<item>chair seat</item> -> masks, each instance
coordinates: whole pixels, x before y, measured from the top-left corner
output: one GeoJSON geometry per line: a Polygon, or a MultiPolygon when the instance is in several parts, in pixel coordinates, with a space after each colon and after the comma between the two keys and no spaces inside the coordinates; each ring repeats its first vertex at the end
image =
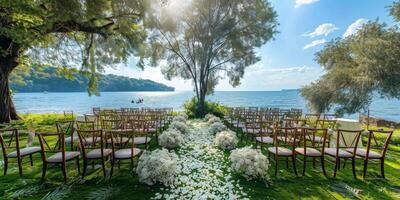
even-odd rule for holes
{"type": "MultiPolygon", "coordinates": [[[[66,138],[65,136],[65,142],[68,144],[72,143],[71,142],[71,136],[67,136],[66,138]]],[[[79,136],[75,136],[75,134],[72,138],[73,142],[78,142],[79,140],[79,136]]]]}
{"type": "Polygon", "coordinates": [[[273,144],[274,140],[273,142],[273,138],[266,136],[262,136],[264,137],[256,137],[256,141],[262,143],[273,144]]]}
{"type": "Polygon", "coordinates": [[[274,154],[276,154],[282,156],[291,156],[292,154],[292,150],[282,147],[278,147],[278,152],[276,152],[276,147],[270,147],[269,146],[268,151],[274,154]]]}
{"type": "Polygon", "coordinates": [[[132,149],[130,148],[126,149],[121,149],[116,151],[114,155],[116,159],[123,159],[132,158],[138,155],[141,151],[140,149],[136,148],[133,149],[133,156],[132,153],[132,149]]]}
{"type": "Polygon", "coordinates": [[[150,142],[151,141],[151,137],[150,139],[148,136],[146,141],[146,137],[134,137],[134,144],[145,144],[150,142]]]}
{"type": "MultiPolygon", "coordinates": [[[[41,152],[41,148],[39,147],[26,147],[21,149],[20,150],[20,156],[22,156],[29,155],[34,153],[41,152]]],[[[18,157],[17,156],[17,151],[14,151],[10,153],[6,156],[12,158],[18,157]]]]}
{"type": "Polygon", "coordinates": [[[259,134],[261,131],[261,129],[255,128],[244,128],[244,132],[246,133],[255,134],[259,134]]]}
{"type": "MultiPolygon", "coordinates": [[[[314,142],[321,143],[323,142],[324,137],[319,136],[315,136],[314,138],[314,142]]],[[[307,140],[311,141],[312,138],[307,138],[307,140]]],[[[326,142],[329,142],[328,138],[327,137],[326,142]]]]}
{"type": "MultiPolygon", "coordinates": [[[[129,138],[125,137],[121,137],[123,138],[114,138],[114,144],[123,144],[128,142],[129,140],[129,138]]],[[[110,144],[112,143],[111,139],[109,139],[108,138],[107,143],[110,144]]]]}
{"type": "MultiPolygon", "coordinates": [[[[59,152],[51,156],[47,159],[48,162],[53,163],[61,163],[62,161],[62,152],[59,152]]],[[[67,151],[69,152],[65,152],[65,160],[67,161],[75,158],[80,156],[80,152],[72,151],[67,151]]]]}
{"type": "MultiPolygon", "coordinates": [[[[362,157],[366,157],[367,150],[363,148],[357,148],[356,153],[356,155],[362,157]]],[[[368,157],[371,158],[380,158],[382,157],[380,153],[373,151],[370,150],[369,153],[368,157]]],[[[347,148],[346,151],[351,152],[355,151],[354,150],[354,148],[347,148]]]]}
{"type": "Polygon", "coordinates": [[[316,149],[308,147],[307,147],[305,152],[304,153],[304,148],[296,148],[295,151],[300,154],[303,155],[314,157],[318,157],[322,155],[320,151],[316,149]]]}
{"type": "MultiPolygon", "coordinates": [[[[101,153],[101,149],[94,149],[92,150],[86,154],[86,158],[92,159],[101,158],[102,158],[101,153]]],[[[105,157],[109,156],[112,152],[112,150],[110,149],[103,149],[103,157],[105,157]]]]}
{"type": "MultiPolygon", "coordinates": [[[[349,152],[342,149],[339,149],[338,153],[338,157],[345,158],[349,158],[353,157],[352,153],[349,152]]],[[[336,153],[337,149],[335,148],[325,148],[325,154],[327,154],[331,156],[336,157],[337,155],[337,151],[336,153]]]]}

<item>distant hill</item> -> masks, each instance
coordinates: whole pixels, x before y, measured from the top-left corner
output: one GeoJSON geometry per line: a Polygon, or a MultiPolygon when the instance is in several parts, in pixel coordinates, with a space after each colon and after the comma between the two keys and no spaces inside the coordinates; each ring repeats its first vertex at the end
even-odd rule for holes
{"type": "MultiPolygon", "coordinates": [[[[22,78],[26,84],[23,85],[12,82],[12,80],[10,84],[13,91],[18,92],[45,92],[43,91],[52,92],[83,92],[87,91],[88,78],[83,75],[79,73],[72,73],[73,80],[68,79],[63,76],[58,75],[57,69],[52,67],[48,67],[41,71],[32,70],[31,73],[24,74],[22,78]]],[[[100,75],[100,80],[98,84],[98,88],[100,92],[111,91],[174,91],[174,88],[150,80],[129,78],[129,77],[113,75],[100,75]]]]}

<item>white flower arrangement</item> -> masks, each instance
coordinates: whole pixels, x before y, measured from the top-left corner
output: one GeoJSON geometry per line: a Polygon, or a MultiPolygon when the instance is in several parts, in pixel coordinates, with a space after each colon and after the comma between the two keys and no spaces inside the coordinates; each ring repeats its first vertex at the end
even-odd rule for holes
{"type": "Polygon", "coordinates": [[[169,126],[170,129],[175,129],[179,131],[183,134],[187,133],[188,131],[188,125],[187,127],[186,123],[179,121],[173,121],[169,126]]]}
{"type": "Polygon", "coordinates": [[[209,126],[209,131],[211,134],[215,134],[222,131],[227,130],[227,128],[223,123],[219,122],[215,122],[209,126]]]}
{"type": "Polygon", "coordinates": [[[176,116],[173,118],[173,121],[176,121],[186,123],[187,119],[183,116],[180,115],[176,116]]]}
{"type": "Polygon", "coordinates": [[[184,141],[183,134],[182,136],[181,132],[175,129],[171,129],[171,128],[162,133],[158,138],[159,144],[161,146],[168,149],[172,149],[177,147],[181,145],[184,141]]]}
{"type": "Polygon", "coordinates": [[[266,180],[270,179],[269,178],[267,173],[269,166],[269,162],[266,156],[256,150],[249,147],[245,147],[239,149],[233,150],[230,156],[230,161],[231,159],[232,164],[231,166],[233,171],[241,174],[248,180],[259,178],[266,180]]]}
{"type": "Polygon", "coordinates": [[[211,117],[207,122],[210,124],[212,124],[216,122],[221,122],[222,123],[221,119],[215,116],[213,117],[211,117]]]}
{"type": "Polygon", "coordinates": [[[174,179],[177,174],[179,174],[178,166],[177,161],[178,157],[175,153],[171,153],[166,149],[158,149],[151,152],[150,151],[146,151],[140,156],[136,171],[139,177],[139,181],[149,185],[153,185],[158,182],[166,185],[170,185],[174,183],[174,179]]]}
{"type": "Polygon", "coordinates": [[[238,139],[236,135],[233,131],[228,130],[226,131],[222,131],[218,133],[217,134],[215,138],[214,143],[220,148],[224,150],[226,149],[231,150],[235,148],[238,143],[238,139]]]}
{"type": "Polygon", "coordinates": [[[207,121],[213,117],[217,117],[215,115],[208,113],[210,114],[206,114],[204,118],[204,121],[209,122],[207,121]]]}
{"type": "Polygon", "coordinates": [[[183,117],[187,120],[189,118],[187,114],[183,112],[180,113],[176,116],[180,116],[183,117]]]}

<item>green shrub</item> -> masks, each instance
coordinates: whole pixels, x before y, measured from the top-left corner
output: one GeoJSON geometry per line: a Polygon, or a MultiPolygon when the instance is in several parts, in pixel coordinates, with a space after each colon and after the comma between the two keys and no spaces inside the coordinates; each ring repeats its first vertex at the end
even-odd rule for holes
{"type": "Polygon", "coordinates": [[[188,118],[203,118],[205,114],[207,114],[209,113],[221,118],[223,117],[225,112],[227,111],[227,107],[221,104],[216,102],[206,101],[205,104],[203,113],[201,110],[200,111],[197,105],[197,100],[194,96],[192,99],[185,102],[183,106],[184,108],[185,113],[190,117],[188,118]]]}
{"type": "Polygon", "coordinates": [[[9,124],[6,125],[5,128],[10,128],[25,129],[23,130],[30,129],[34,129],[38,132],[54,132],[56,131],[56,127],[55,125],[56,121],[60,121],[71,120],[71,116],[64,116],[64,114],[18,114],[21,118],[21,120],[17,120],[13,121],[9,124]]]}

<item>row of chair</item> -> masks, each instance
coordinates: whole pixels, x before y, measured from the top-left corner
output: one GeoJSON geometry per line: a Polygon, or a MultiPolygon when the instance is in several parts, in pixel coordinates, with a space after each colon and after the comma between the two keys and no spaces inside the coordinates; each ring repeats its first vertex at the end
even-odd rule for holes
{"type": "MultiPolygon", "coordinates": [[[[7,172],[9,159],[13,158],[17,159],[20,176],[22,176],[22,161],[24,157],[29,157],[32,167],[33,163],[32,155],[40,152],[43,164],[42,183],[44,180],[48,165],[55,164],[61,165],[64,180],[67,181],[66,167],[68,162],[75,161],[78,168],[78,173],[80,173],[79,160],[83,158],[83,169],[82,178],[85,176],[87,167],[90,162],[93,166],[95,161],[100,161],[103,171],[104,176],[106,176],[106,170],[105,165],[111,162],[110,178],[112,175],[115,162],[120,166],[120,161],[125,160],[129,160],[133,168],[133,158],[139,155],[142,150],[137,145],[144,145],[144,149],[148,149],[151,139],[160,131],[166,128],[171,119],[171,112],[157,112],[158,117],[153,118],[154,110],[147,112],[142,112],[139,114],[130,113],[129,119],[116,118],[114,116],[94,114],[95,118],[92,122],[88,117],[83,121],[68,120],[56,122],[57,133],[36,133],[40,146],[29,146],[23,147],[24,144],[23,139],[27,140],[26,144],[32,143],[33,138],[29,137],[21,136],[18,129],[4,129],[0,130],[0,140],[2,148],[4,160],[4,176],[7,172]]],[[[70,112],[65,112],[65,116],[71,114],[70,112]]]]}
{"type": "Polygon", "coordinates": [[[226,123],[234,129],[241,133],[242,138],[245,142],[254,141],[257,146],[268,146],[267,150],[270,158],[272,154],[275,165],[275,173],[277,176],[278,170],[278,161],[283,158],[288,166],[289,158],[292,158],[292,163],[296,176],[296,160],[300,158],[296,155],[301,155],[303,159],[303,177],[309,157],[313,163],[313,167],[315,167],[316,160],[320,160],[323,173],[326,175],[325,167],[324,163],[327,156],[332,157],[335,166],[333,176],[336,177],[337,170],[339,170],[341,161],[351,160],[353,173],[356,178],[355,165],[355,161],[357,157],[363,159],[364,163],[363,177],[365,178],[368,164],[370,160],[376,160],[380,161],[382,178],[384,175],[384,162],[386,153],[393,131],[373,130],[368,131],[368,138],[366,147],[362,148],[362,143],[361,136],[366,131],[360,130],[347,130],[336,128],[336,116],[327,113],[321,120],[318,114],[306,114],[304,118],[274,117],[264,115],[260,115],[259,111],[254,109],[232,108],[224,118],[226,123]],[[384,136],[385,140],[383,142],[376,139],[376,135],[384,136]],[[314,116],[311,121],[310,116],[314,116]]]}

